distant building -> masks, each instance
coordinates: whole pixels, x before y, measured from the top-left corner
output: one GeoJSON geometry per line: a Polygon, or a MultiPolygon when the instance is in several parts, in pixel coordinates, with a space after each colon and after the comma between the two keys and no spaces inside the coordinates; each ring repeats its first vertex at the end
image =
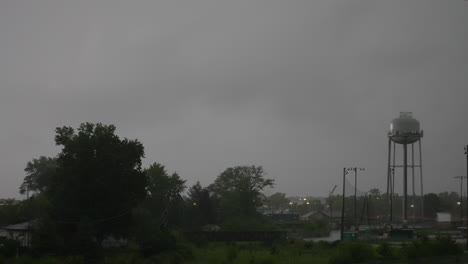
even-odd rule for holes
{"type": "Polygon", "coordinates": [[[438,223],[451,222],[451,213],[445,212],[440,212],[438,213],[437,214],[437,221],[438,223]]]}
{"type": "Polygon", "coordinates": [[[287,213],[272,213],[270,214],[266,214],[267,217],[274,222],[279,224],[283,224],[294,223],[299,222],[300,219],[299,214],[287,213]]]}
{"type": "Polygon", "coordinates": [[[16,240],[16,241],[20,242],[21,246],[26,247],[31,247],[32,234],[37,228],[39,223],[37,219],[34,220],[33,220],[16,224],[5,226],[0,229],[0,237],[3,236],[4,238],[16,240]]]}
{"type": "Polygon", "coordinates": [[[337,219],[341,219],[341,211],[335,211],[331,212],[327,210],[318,210],[316,211],[312,211],[307,213],[303,215],[301,215],[300,220],[304,221],[323,220],[330,220],[331,216],[335,222],[337,219]]]}
{"type": "Polygon", "coordinates": [[[107,249],[112,248],[122,248],[128,245],[128,240],[124,238],[120,237],[121,238],[115,238],[114,236],[110,235],[108,236],[102,240],[101,245],[102,247],[107,249]]]}
{"type": "Polygon", "coordinates": [[[20,202],[19,200],[11,199],[0,199],[0,208],[1,206],[10,205],[15,205],[19,203],[20,202]]]}

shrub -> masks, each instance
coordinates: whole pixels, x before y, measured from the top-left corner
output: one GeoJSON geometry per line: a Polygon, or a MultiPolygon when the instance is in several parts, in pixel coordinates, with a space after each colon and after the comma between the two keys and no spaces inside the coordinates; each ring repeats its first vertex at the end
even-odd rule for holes
{"type": "Polygon", "coordinates": [[[452,240],[448,238],[438,238],[433,242],[434,244],[434,250],[436,255],[439,256],[455,255],[459,255],[463,253],[463,250],[452,240]]]}
{"type": "Polygon", "coordinates": [[[304,243],[304,248],[307,249],[312,249],[314,245],[313,241],[308,241],[304,243]]]}
{"type": "Polygon", "coordinates": [[[322,240],[317,242],[317,246],[322,249],[329,249],[337,246],[332,243],[325,241],[322,240]]]}
{"type": "Polygon", "coordinates": [[[104,258],[100,263],[101,264],[135,264],[140,262],[141,257],[138,255],[134,253],[126,253],[124,254],[120,254],[115,256],[109,257],[104,258]]]}
{"type": "Polygon", "coordinates": [[[409,259],[423,258],[430,257],[438,256],[459,255],[463,252],[460,247],[456,245],[454,241],[448,238],[437,238],[436,240],[432,241],[425,239],[419,241],[415,241],[409,244],[405,244],[402,248],[402,252],[405,257],[409,259]]]}
{"type": "Polygon", "coordinates": [[[329,264],[340,264],[359,263],[371,261],[377,259],[377,254],[370,244],[355,242],[353,243],[345,243],[340,245],[338,250],[329,260],[329,264]]]}
{"type": "Polygon", "coordinates": [[[234,246],[228,246],[226,249],[226,257],[228,262],[232,262],[237,258],[238,252],[238,248],[234,246]]]}
{"type": "Polygon", "coordinates": [[[1,241],[0,242],[0,255],[7,257],[12,257],[16,255],[17,251],[20,246],[20,244],[18,241],[10,239],[5,239],[1,241]]]}
{"type": "Polygon", "coordinates": [[[261,216],[257,216],[253,217],[232,217],[224,221],[221,225],[221,229],[225,231],[273,231],[278,230],[278,227],[272,223],[267,219],[261,216]]]}
{"type": "Polygon", "coordinates": [[[329,235],[328,224],[329,223],[325,220],[318,220],[314,221],[305,222],[303,231],[305,237],[323,237],[329,235]]]}
{"type": "Polygon", "coordinates": [[[398,259],[396,249],[391,246],[386,242],[384,242],[378,246],[376,250],[377,252],[383,259],[388,260],[393,260],[398,259]]]}

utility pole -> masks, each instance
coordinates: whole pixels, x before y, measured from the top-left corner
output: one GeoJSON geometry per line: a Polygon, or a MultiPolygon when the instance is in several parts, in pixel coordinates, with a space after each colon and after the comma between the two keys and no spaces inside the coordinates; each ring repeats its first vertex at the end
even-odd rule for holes
{"type": "Polygon", "coordinates": [[[332,196],[334,192],[337,187],[337,185],[335,185],[331,191],[329,193],[329,199],[330,215],[330,233],[333,229],[333,212],[332,207],[333,203],[332,196]]]}
{"type": "Polygon", "coordinates": [[[355,231],[358,231],[358,226],[357,203],[357,171],[363,171],[366,169],[364,168],[356,167],[352,167],[350,168],[346,168],[346,170],[350,170],[354,171],[355,180],[354,193],[354,221],[355,231]]]}
{"type": "MultiPolygon", "coordinates": [[[[464,148],[466,157],[467,167],[467,171],[466,175],[468,176],[468,146],[467,144],[464,148]]],[[[468,220],[467,218],[466,225],[466,245],[468,251],[468,220]]],[[[468,205],[467,207],[467,214],[466,214],[468,218],[468,205]]],[[[467,191],[468,189],[468,180],[466,181],[467,183],[467,191]]]]}
{"type": "Polygon", "coordinates": [[[344,221],[345,203],[345,176],[347,173],[347,169],[345,168],[343,168],[343,187],[342,200],[341,221],[340,238],[342,242],[344,239],[344,221]]]}
{"type": "Polygon", "coordinates": [[[465,176],[456,176],[453,178],[458,179],[460,179],[460,199],[459,203],[460,209],[460,225],[463,225],[463,179],[467,177],[465,176]]]}

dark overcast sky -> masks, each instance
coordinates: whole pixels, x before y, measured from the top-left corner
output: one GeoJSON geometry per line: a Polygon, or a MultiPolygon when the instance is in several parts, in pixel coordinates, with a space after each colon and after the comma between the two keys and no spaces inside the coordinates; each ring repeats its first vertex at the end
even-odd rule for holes
{"type": "Polygon", "coordinates": [[[276,190],[292,195],[324,195],[336,184],[340,185],[342,166],[360,166],[368,168],[361,176],[360,190],[385,186],[388,123],[402,111],[412,111],[424,129],[423,158],[426,191],[459,190],[452,176],[466,174],[463,145],[468,144],[468,1],[460,0],[340,0],[302,1],[280,0],[188,0],[128,1],[2,0],[0,4],[0,197],[20,197],[17,189],[25,174],[23,170],[28,161],[41,155],[54,156],[59,150],[53,143],[54,127],[66,125],[76,126],[85,121],[116,124],[119,136],[140,140],[146,148],[145,166],[153,162],[164,163],[170,171],[177,171],[190,185],[198,181],[207,186],[227,167],[248,164],[263,165],[269,177],[276,179],[276,190]]]}

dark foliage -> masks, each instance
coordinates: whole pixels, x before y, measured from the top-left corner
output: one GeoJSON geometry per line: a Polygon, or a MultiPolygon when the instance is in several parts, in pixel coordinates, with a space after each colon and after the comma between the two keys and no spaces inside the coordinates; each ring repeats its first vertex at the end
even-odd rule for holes
{"type": "Polygon", "coordinates": [[[146,195],[145,189],[146,181],[141,166],[141,160],[144,156],[143,146],[136,140],[120,139],[115,133],[115,126],[111,125],[84,123],[76,131],[70,127],[57,128],[55,139],[57,145],[63,147],[57,158],[57,168],[50,185],[46,190],[46,194],[51,203],[51,219],[57,224],[59,233],[63,238],[65,248],[72,248],[76,249],[94,247],[94,239],[98,241],[107,235],[127,235],[131,224],[131,211],[146,195]]]}

